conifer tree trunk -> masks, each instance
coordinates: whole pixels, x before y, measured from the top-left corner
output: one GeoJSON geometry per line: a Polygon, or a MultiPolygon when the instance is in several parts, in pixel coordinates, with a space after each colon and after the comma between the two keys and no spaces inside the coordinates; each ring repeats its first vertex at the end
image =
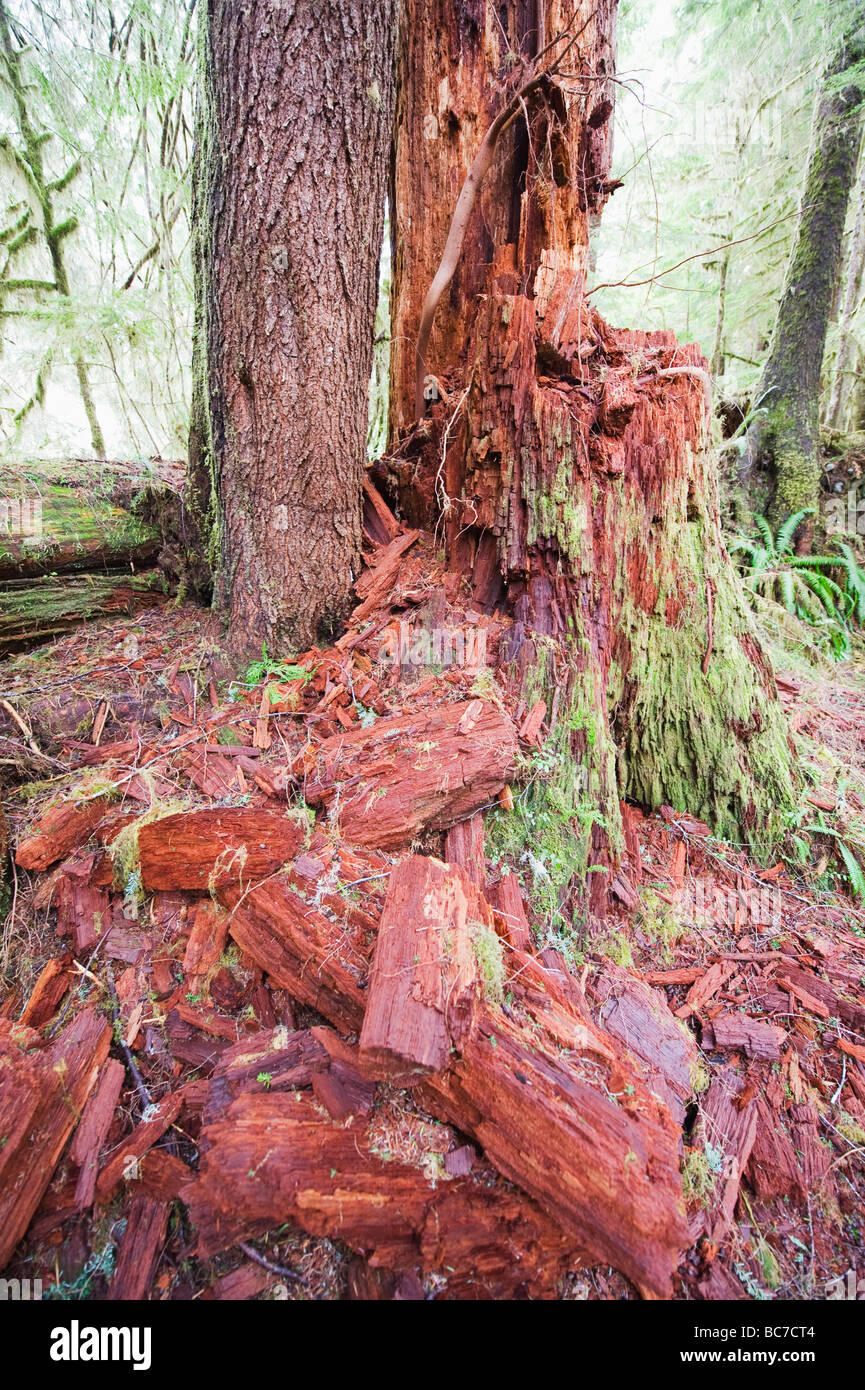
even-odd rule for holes
{"type": "Polygon", "coordinates": [[[837,355],[834,367],[830,397],[826,412],[826,423],[830,428],[844,430],[848,403],[853,382],[856,345],[852,330],[854,320],[859,307],[865,269],[865,159],[861,163],[857,191],[855,195],[856,213],[846,271],[843,301],[839,318],[837,355]]]}
{"type": "Polygon", "coordinates": [[[621,850],[620,797],[654,807],[664,803],[706,819],[718,833],[751,840],[765,853],[793,793],[790,749],[772,672],[760,646],[720,533],[714,457],[709,446],[708,373],[697,348],[679,346],[671,334],[610,329],[586,296],[588,229],[608,198],[615,68],[615,0],[568,6],[553,0],[510,0],[505,6],[468,0],[408,0],[395,139],[391,413],[393,485],[412,523],[445,519],[448,561],[473,605],[513,615],[507,670],[529,701],[544,697],[548,707],[547,770],[535,780],[524,844],[547,831],[558,838],[574,879],[589,883],[588,911],[603,910],[606,874],[621,850]],[[504,130],[471,215],[453,278],[439,302],[420,377],[435,400],[417,425],[415,348],[426,290],[436,274],[461,186],[489,127],[537,67],[537,52],[562,33],[568,35],[539,60],[542,66],[562,54],[561,67],[521,98],[519,116],[504,130]]]}
{"type": "MultiPolygon", "coordinates": [[[[840,45],[825,72],[814,109],[811,146],[800,212],[768,354],[754,398],[766,408],[751,424],[739,479],[754,511],[766,511],[774,527],[799,510],[817,507],[819,496],[819,405],[820,377],[833,299],[839,275],[848,202],[855,178],[861,138],[865,80],[858,68],[865,58],[865,7],[857,3],[858,23],[852,37],[840,45]]],[[[808,549],[813,523],[809,520],[799,530],[798,549],[808,549]]]]}
{"type": "Polygon", "coordinates": [[[193,421],[190,444],[194,499],[216,574],[215,602],[227,612],[229,642],[236,650],[281,652],[309,645],[344,614],[359,567],[361,495],[378,271],[393,104],[396,0],[211,0],[201,7],[197,172],[195,190],[197,300],[193,421]]]}

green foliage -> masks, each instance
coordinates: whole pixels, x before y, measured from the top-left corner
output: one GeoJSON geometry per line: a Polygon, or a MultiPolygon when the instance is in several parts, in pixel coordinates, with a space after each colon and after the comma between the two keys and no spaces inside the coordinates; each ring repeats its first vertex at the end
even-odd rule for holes
{"type": "Polygon", "coordinates": [[[789,516],[774,535],[765,517],[755,516],[754,520],[759,536],[753,540],[740,535],[729,544],[730,552],[744,556],[744,574],[746,585],[754,592],[781,604],[785,610],[821,632],[825,644],[837,659],[847,658],[850,651],[850,629],[852,624],[861,624],[865,618],[865,575],[849,545],[841,543],[837,554],[799,556],[793,553],[793,539],[799,527],[813,509],[806,509],[789,516]],[[841,583],[832,577],[832,572],[839,573],[841,583]]]}
{"type": "Polygon", "coordinates": [[[307,682],[312,679],[314,672],[300,665],[277,661],[268,657],[266,643],[262,643],[262,659],[251,664],[245,674],[245,683],[254,685],[266,680],[275,680],[285,683],[300,680],[307,682]]]}
{"type": "Polygon", "coordinates": [[[481,923],[472,923],[470,929],[472,946],[480,973],[485,997],[492,1003],[502,1005],[504,998],[505,966],[503,942],[492,928],[481,923]]]}

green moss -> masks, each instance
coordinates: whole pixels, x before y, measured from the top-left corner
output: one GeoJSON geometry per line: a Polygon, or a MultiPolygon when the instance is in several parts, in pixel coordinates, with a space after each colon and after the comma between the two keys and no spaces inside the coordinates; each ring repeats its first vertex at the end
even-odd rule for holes
{"type": "Polygon", "coordinates": [[[625,630],[630,646],[630,666],[625,679],[617,671],[610,686],[621,795],[654,809],[663,804],[705,820],[720,838],[747,841],[757,857],[764,863],[784,834],[786,818],[795,806],[797,781],[783,710],[775,695],[767,666],[762,666],[751,617],[731,561],[708,530],[704,517],[677,523],[666,521],[666,546],[647,582],[657,585],[657,597],[650,614],[636,605],[622,574],[618,578],[625,630]],[[709,588],[712,594],[712,642],[709,650],[709,588]],[[668,599],[676,609],[675,621],[667,621],[668,599]]]}
{"type": "Polygon", "coordinates": [[[488,1001],[496,1005],[501,1005],[504,1000],[505,964],[503,942],[492,928],[481,923],[472,923],[470,929],[472,946],[481,976],[484,995],[488,1001]]]}

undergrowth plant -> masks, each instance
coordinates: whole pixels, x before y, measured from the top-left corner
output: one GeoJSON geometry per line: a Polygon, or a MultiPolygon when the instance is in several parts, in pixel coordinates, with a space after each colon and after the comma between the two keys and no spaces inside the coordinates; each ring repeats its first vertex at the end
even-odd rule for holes
{"type": "Polygon", "coordinates": [[[772,600],[819,632],[823,641],[837,660],[849,656],[851,626],[865,624],[865,575],[849,545],[839,542],[837,553],[820,555],[796,555],[793,550],[793,539],[802,521],[813,512],[813,508],[791,514],[774,535],[765,517],[758,515],[753,519],[760,536],[756,540],[739,535],[728,545],[731,553],[742,555],[745,584],[755,593],[772,600]]]}

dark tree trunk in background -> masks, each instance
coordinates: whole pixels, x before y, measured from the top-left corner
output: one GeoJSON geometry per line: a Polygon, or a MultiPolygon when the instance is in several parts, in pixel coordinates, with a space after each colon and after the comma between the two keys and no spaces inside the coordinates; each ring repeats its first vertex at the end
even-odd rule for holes
{"type": "Polygon", "coordinates": [[[230,645],[239,651],[267,647],[273,655],[308,645],[336,624],[346,609],[360,554],[361,481],[365,458],[367,403],[393,103],[393,69],[397,0],[209,0],[201,15],[197,177],[195,189],[197,296],[194,403],[190,455],[196,503],[216,574],[215,601],[228,612],[230,645]]]}
{"type": "MultiPolygon", "coordinates": [[[[861,139],[864,79],[854,68],[865,59],[865,5],[852,6],[858,17],[854,36],[840,45],[826,70],[815,105],[810,152],[800,212],[770,346],[754,399],[766,408],[751,424],[740,474],[743,494],[755,511],[767,511],[774,527],[799,510],[817,507],[819,496],[819,405],[820,379],[827,333],[840,269],[849,196],[855,179],[861,139]]],[[[808,548],[812,527],[809,521],[799,531],[799,549],[808,548]]]]}
{"type": "Polygon", "coordinates": [[[548,702],[547,767],[513,814],[526,814],[525,845],[556,835],[575,877],[593,886],[587,906],[592,913],[603,906],[605,874],[585,871],[614,863],[621,849],[620,797],[655,807],[665,802],[709,820],[717,832],[768,846],[792,795],[790,749],[774,682],[720,536],[714,458],[709,447],[708,373],[696,347],[680,348],[671,334],[613,331],[599,318],[585,292],[589,226],[608,199],[613,97],[615,0],[568,5],[510,0],[505,6],[468,0],[408,0],[397,118],[394,171],[394,277],[390,484],[413,523],[445,519],[449,569],[472,605],[513,615],[508,672],[529,699],[548,702]],[[521,82],[538,47],[565,29],[581,33],[561,72],[529,95],[523,116],[504,131],[469,224],[456,273],[439,306],[423,370],[438,379],[443,396],[414,429],[415,347],[424,296],[438,265],[462,181],[490,124],[521,82]]]}
{"type": "Polygon", "coordinates": [[[846,267],[844,292],[838,327],[838,349],[833,371],[831,392],[825,415],[825,423],[830,428],[844,431],[847,419],[847,409],[855,376],[856,341],[853,332],[853,324],[859,308],[865,269],[865,159],[860,158],[860,172],[856,191],[853,196],[856,213],[846,267]]]}

